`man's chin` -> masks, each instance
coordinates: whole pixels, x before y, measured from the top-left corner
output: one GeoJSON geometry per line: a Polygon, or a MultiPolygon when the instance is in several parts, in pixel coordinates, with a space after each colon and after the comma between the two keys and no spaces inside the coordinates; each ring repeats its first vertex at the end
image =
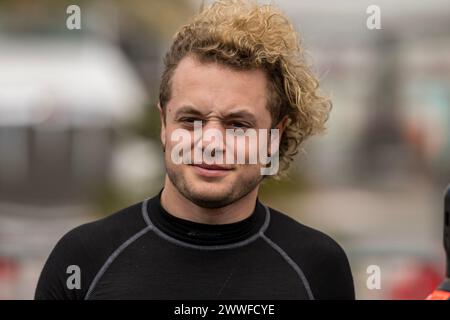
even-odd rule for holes
{"type": "Polygon", "coordinates": [[[189,197],[191,201],[199,206],[206,208],[218,208],[223,207],[233,202],[232,195],[232,191],[224,190],[210,189],[212,188],[197,186],[199,187],[191,189],[189,193],[189,197]]]}

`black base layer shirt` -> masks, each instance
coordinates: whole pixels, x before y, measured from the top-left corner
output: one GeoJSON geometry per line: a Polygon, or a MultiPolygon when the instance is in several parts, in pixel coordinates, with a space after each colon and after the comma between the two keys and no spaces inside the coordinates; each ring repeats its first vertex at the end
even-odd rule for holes
{"type": "Polygon", "coordinates": [[[341,247],[330,237],[298,222],[282,213],[267,207],[257,199],[254,211],[249,217],[236,223],[216,225],[198,223],[178,218],[165,211],[160,202],[161,191],[156,196],[122,210],[103,219],[79,226],[66,234],[57,244],[50,255],[42,271],[35,294],[35,299],[130,299],[209,300],[224,299],[228,300],[269,299],[281,300],[304,299],[354,299],[353,279],[347,257],[341,247]],[[79,275],[78,281],[73,279],[79,275]]]}

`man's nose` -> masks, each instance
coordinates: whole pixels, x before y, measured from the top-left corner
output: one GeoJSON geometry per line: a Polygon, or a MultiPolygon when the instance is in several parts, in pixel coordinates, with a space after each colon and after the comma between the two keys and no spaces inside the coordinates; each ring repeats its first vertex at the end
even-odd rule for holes
{"type": "Polygon", "coordinates": [[[202,134],[201,139],[199,139],[197,143],[197,147],[199,147],[203,150],[207,147],[211,150],[213,157],[216,152],[224,153],[225,144],[225,140],[224,142],[226,129],[219,121],[209,121],[203,124],[202,129],[202,134]]]}

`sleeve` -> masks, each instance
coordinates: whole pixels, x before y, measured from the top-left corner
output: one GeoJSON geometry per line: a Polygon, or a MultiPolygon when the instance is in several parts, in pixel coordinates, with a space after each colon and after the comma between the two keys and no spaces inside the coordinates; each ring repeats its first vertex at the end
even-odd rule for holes
{"type": "Polygon", "coordinates": [[[328,243],[322,252],[322,256],[320,259],[320,264],[316,267],[322,271],[315,274],[314,278],[316,295],[315,298],[321,300],[355,300],[355,294],[354,283],[350,265],[345,252],[335,241],[329,238],[328,243]]]}
{"type": "Polygon", "coordinates": [[[302,270],[310,286],[314,299],[319,300],[355,300],[355,294],[353,278],[349,262],[345,252],[342,248],[336,241],[326,234],[320,231],[304,225],[287,216],[276,211],[272,211],[272,228],[268,229],[267,233],[294,261],[302,270]]]}
{"type": "Polygon", "coordinates": [[[70,231],[61,238],[52,251],[45,264],[40,276],[35,293],[35,299],[61,299],[80,300],[84,299],[95,276],[113,252],[132,235],[147,226],[141,215],[141,202],[98,220],[81,225],[70,231]]]}
{"type": "Polygon", "coordinates": [[[79,300],[83,299],[90,281],[92,277],[91,273],[92,267],[86,244],[88,240],[82,231],[82,227],[78,227],[64,235],[58,242],[52,251],[45,264],[39,278],[35,293],[35,300],[79,300]]]}

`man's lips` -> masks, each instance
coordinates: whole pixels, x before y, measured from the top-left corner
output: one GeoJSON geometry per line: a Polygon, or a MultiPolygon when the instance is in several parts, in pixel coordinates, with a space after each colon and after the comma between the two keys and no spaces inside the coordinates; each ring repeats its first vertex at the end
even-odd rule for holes
{"type": "Polygon", "coordinates": [[[205,164],[201,163],[203,164],[193,164],[193,166],[196,166],[204,169],[211,170],[232,170],[233,168],[228,166],[224,166],[215,164],[205,164]]]}
{"type": "Polygon", "coordinates": [[[203,164],[193,164],[191,165],[196,173],[201,176],[208,177],[218,177],[226,175],[231,171],[233,170],[233,167],[211,164],[211,165],[201,163],[203,164]]]}

